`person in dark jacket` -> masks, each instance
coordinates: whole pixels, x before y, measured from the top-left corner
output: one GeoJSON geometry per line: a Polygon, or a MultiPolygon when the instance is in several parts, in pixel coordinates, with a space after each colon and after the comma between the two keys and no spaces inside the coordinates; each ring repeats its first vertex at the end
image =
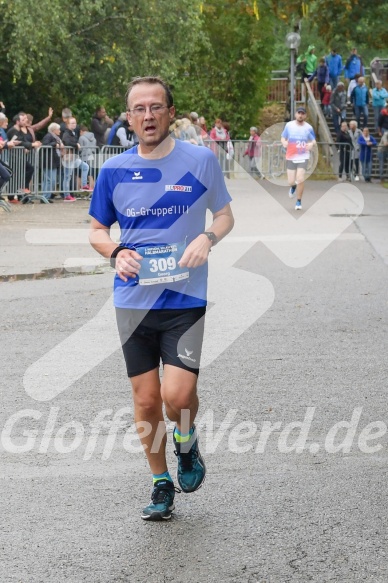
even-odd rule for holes
{"type": "Polygon", "coordinates": [[[346,94],[344,84],[345,83],[339,82],[336,88],[332,93],[330,100],[334,127],[336,134],[338,134],[340,127],[341,122],[346,119],[346,94]]]}
{"type": "Polygon", "coordinates": [[[108,136],[106,140],[106,145],[112,145],[112,142],[115,136],[118,129],[122,126],[123,122],[127,119],[127,115],[126,112],[122,112],[114,122],[114,123],[110,129],[108,136]]]}
{"type": "Polygon", "coordinates": [[[74,169],[81,169],[82,190],[92,190],[87,184],[89,169],[88,164],[80,159],[78,153],[81,147],[75,132],[77,125],[76,119],[72,116],[68,121],[67,129],[63,132],[63,143],[66,147],[66,151],[63,157],[64,175],[64,202],[73,202],[76,200],[70,193],[70,182],[71,178],[74,174],[74,169]]]}
{"type": "Polygon", "coordinates": [[[343,171],[345,171],[346,176],[346,180],[350,181],[350,163],[353,147],[353,141],[348,131],[348,126],[346,121],[342,121],[337,137],[337,142],[339,145],[340,160],[339,173],[339,180],[342,180],[343,171]]]}
{"type": "Polygon", "coordinates": [[[97,146],[101,147],[106,144],[106,140],[105,135],[108,128],[112,127],[113,123],[114,123],[112,119],[107,116],[105,108],[103,106],[99,106],[96,110],[94,115],[91,121],[91,130],[96,138],[97,146]]]}
{"type": "Polygon", "coordinates": [[[61,157],[61,153],[63,150],[63,144],[60,138],[60,125],[57,123],[51,123],[48,128],[48,133],[43,138],[42,143],[41,156],[43,171],[42,194],[50,203],[53,202],[54,195],[53,192],[55,191],[57,182],[57,172],[60,167],[61,157]]]}
{"type": "Polygon", "coordinates": [[[111,142],[112,146],[121,146],[127,148],[132,148],[133,146],[138,144],[138,139],[136,135],[131,128],[128,121],[126,120],[117,128],[116,133],[111,142]]]}
{"type": "Polygon", "coordinates": [[[317,68],[312,75],[307,78],[310,83],[316,76],[318,89],[320,95],[321,103],[323,98],[323,89],[325,85],[329,83],[329,69],[326,63],[324,58],[319,58],[319,64],[317,68]]]}
{"type": "MultiPolygon", "coordinates": [[[[28,121],[26,114],[22,112],[13,117],[14,125],[7,132],[8,140],[16,140],[20,142],[20,146],[24,148],[24,153],[28,154],[41,146],[41,141],[34,141],[32,135],[27,129],[28,121]]],[[[24,203],[29,202],[29,198],[24,195],[31,193],[29,186],[31,180],[34,173],[34,167],[29,160],[25,159],[25,164],[24,187],[20,190],[23,192],[23,196],[17,197],[24,203]]],[[[20,151],[16,154],[20,155],[20,151]]],[[[16,151],[14,149],[13,155],[16,151]]],[[[12,161],[11,162],[11,166],[13,166],[12,161]]]]}

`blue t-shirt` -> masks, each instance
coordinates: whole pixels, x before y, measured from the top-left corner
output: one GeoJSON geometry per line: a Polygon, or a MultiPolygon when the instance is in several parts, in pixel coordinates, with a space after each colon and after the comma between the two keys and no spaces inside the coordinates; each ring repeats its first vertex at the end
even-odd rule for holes
{"type": "Polygon", "coordinates": [[[286,159],[295,162],[302,162],[309,159],[311,153],[306,148],[307,143],[315,139],[314,131],[311,125],[306,122],[300,124],[295,120],[294,120],[287,123],[281,135],[288,140],[288,145],[286,155],[286,159]]]}
{"type": "Polygon", "coordinates": [[[186,142],[176,141],[174,149],[164,158],[153,160],[140,157],[136,147],[109,159],[103,164],[96,183],[89,211],[90,215],[106,227],[111,227],[117,220],[121,230],[121,245],[138,250],[142,255],[140,280],[131,278],[125,283],[116,274],[114,284],[114,302],[116,307],[142,309],[183,309],[206,306],[207,278],[207,263],[194,269],[180,269],[177,265],[185,247],[205,230],[206,212],[208,208],[214,214],[231,201],[219,163],[209,148],[196,146],[186,142]]]}

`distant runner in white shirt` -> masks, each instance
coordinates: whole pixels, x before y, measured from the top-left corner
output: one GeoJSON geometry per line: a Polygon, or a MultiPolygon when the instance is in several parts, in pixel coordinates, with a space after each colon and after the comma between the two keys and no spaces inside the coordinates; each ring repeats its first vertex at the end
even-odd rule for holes
{"type": "Polygon", "coordinates": [[[314,131],[311,125],[305,121],[306,115],[306,110],[302,107],[298,107],[295,116],[295,120],[287,123],[283,131],[281,138],[282,145],[286,150],[286,162],[288,182],[290,186],[289,195],[292,198],[297,195],[295,210],[302,210],[301,200],[303,195],[304,187],[305,174],[310,156],[310,152],[316,143],[314,131]]]}

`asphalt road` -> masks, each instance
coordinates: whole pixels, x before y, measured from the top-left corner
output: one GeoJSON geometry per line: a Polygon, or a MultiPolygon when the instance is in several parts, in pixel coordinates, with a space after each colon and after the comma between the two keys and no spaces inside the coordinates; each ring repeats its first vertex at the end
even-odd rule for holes
{"type": "MultiPolygon", "coordinates": [[[[143,523],[139,511],[149,500],[151,481],[145,460],[134,437],[130,388],[110,317],[112,273],[104,267],[99,274],[0,283],[2,400],[1,415],[1,583],[224,583],[387,582],[387,381],[388,191],[377,185],[359,186],[366,204],[361,213],[358,197],[344,186],[335,187],[336,202],[343,191],[350,205],[335,204],[325,216],[313,215],[330,183],[307,184],[304,208],[291,227],[281,209],[294,213],[285,188],[238,179],[229,183],[237,221],[233,234],[212,252],[210,269],[218,275],[213,285],[206,341],[212,355],[199,377],[201,443],[209,474],[200,491],[176,496],[176,513],[169,523],[143,523]],[[342,232],[343,218],[354,212],[354,220],[342,232]],[[81,376],[66,386],[75,369],[81,376]],[[92,354],[100,353],[97,364],[90,365],[92,354]],[[313,226],[305,225],[309,215],[313,226]]],[[[41,241],[41,229],[58,227],[73,237],[76,227],[82,240],[87,228],[87,202],[28,206],[0,216],[0,275],[26,274],[61,266],[67,257],[94,257],[86,245],[66,243],[26,245],[26,233],[41,241]]],[[[169,426],[169,457],[171,473],[176,471],[169,426]]]]}

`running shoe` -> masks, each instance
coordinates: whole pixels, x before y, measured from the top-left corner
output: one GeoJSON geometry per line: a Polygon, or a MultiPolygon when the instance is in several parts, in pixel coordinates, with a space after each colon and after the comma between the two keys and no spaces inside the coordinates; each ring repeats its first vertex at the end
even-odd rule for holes
{"type": "Polygon", "coordinates": [[[290,187],[289,192],[289,197],[292,198],[296,195],[295,194],[297,186],[295,185],[294,185],[290,187]]]}
{"type": "Polygon", "coordinates": [[[178,482],[183,492],[190,493],[195,491],[200,488],[205,478],[206,472],[206,467],[203,459],[199,452],[197,432],[194,425],[194,431],[189,441],[184,443],[180,443],[175,440],[175,436],[173,435],[175,450],[175,454],[178,459],[178,465],[177,476],[178,482]]]}
{"type": "Polygon", "coordinates": [[[302,210],[301,200],[297,200],[295,206],[295,210],[302,210]]]}
{"type": "Polygon", "coordinates": [[[145,507],[142,512],[141,518],[145,520],[156,521],[167,520],[171,519],[172,512],[175,507],[174,502],[175,492],[180,490],[175,489],[174,484],[169,480],[160,480],[155,483],[151,496],[151,500],[148,506],[145,507]]]}
{"type": "Polygon", "coordinates": [[[76,199],[73,196],[69,195],[67,196],[65,196],[63,200],[65,201],[63,202],[75,202],[76,199]]]}
{"type": "Polygon", "coordinates": [[[81,190],[86,191],[93,191],[93,188],[89,187],[91,186],[86,185],[84,186],[82,186],[81,190]]]}

